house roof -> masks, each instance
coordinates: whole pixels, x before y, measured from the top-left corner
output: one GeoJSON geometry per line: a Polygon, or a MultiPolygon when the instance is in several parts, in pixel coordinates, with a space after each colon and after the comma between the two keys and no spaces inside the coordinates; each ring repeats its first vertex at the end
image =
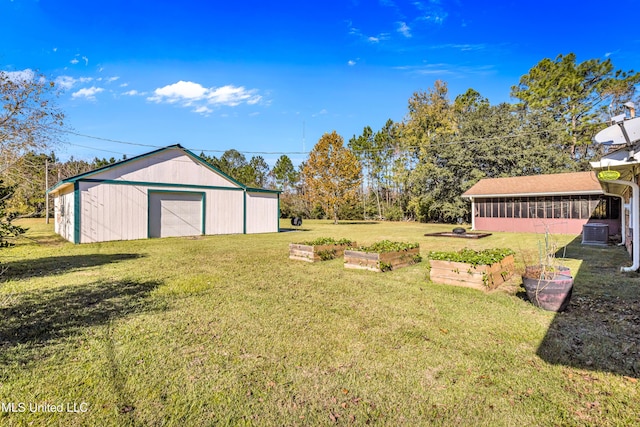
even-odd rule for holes
{"type": "Polygon", "coordinates": [[[588,172],[577,172],[528,176],[496,178],[488,178],[480,180],[461,196],[465,198],[479,197],[532,196],[567,195],[605,194],[593,170],[588,172]]]}
{"type": "Polygon", "coordinates": [[[47,193],[54,193],[61,190],[77,181],[86,179],[97,173],[114,168],[118,167],[124,164],[138,160],[142,158],[152,156],[161,152],[173,149],[178,149],[197,162],[202,164],[216,173],[224,177],[248,192],[258,192],[281,193],[279,190],[271,190],[259,188],[253,188],[245,185],[220,170],[192,152],[186,149],[179,144],[175,144],[133,157],[111,164],[95,169],[91,171],[61,180],[48,190],[47,193]]]}

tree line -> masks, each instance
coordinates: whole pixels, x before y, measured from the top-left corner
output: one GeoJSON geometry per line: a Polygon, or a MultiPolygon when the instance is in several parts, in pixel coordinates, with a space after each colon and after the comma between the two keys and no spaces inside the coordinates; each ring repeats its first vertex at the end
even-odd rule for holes
{"type": "MultiPolygon", "coordinates": [[[[199,154],[205,161],[247,186],[280,189],[282,217],[302,216],[308,218],[405,220],[448,222],[469,221],[470,205],[459,196],[480,179],[582,170],[589,170],[589,161],[604,154],[604,147],[591,144],[591,136],[606,125],[608,118],[623,111],[623,103],[635,100],[640,73],[615,69],[611,60],[592,59],[579,63],[573,53],[539,62],[511,88],[512,103],[493,104],[473,88],[452,97],[445,81],[438,80],[429,89],[416,91],[408,101],[406,116],[399,122],[388,120],[377,129],[365,125],[360,135],[353,135],[347,142],[334,131],[323,135],[303,163],[296,167],[288,156],[282,155],[271,169],[262,156],[247,157],[235,149],[228,150],[218,157],[199,154]]],[[[54,147],[60,131],[64,129],[64,115],[56,106],[57,88],[43,76],[14,75],[0,71],[0,194],[0,241],[17,230],[9,228],[10,220],[18,216],[44,215],[45,187],[63,179],[110,164],[122,159],[95,158],[91,161],[72,159],[62,162],[53,153],[43,154],[44,149],[54,147]]]]}
{"type": "MultiPolygon", "coordinates": [[[[636,89],[640,79],[640,73],[615,69],[610,59],[605,60],[593,59],[578,63],[574,53],[540,61],[511,88],[511,96],[516,102],[493,105],[475,89],[469,89],[451,99],[446,82],[439,80],[430,89],[415,92],[408,101],[407,114],[401,122],[388,121],[376,132],[369,125],[348,141],[347,147],[355,157],[354,167],[361,167],[360,181],[350,181],[348,185],[359,186],[357,194],[345,194],[338,209],[344,218],[432,221],[451,223],[470,220],[470,204],[461,199],[461,194],[481,179],[565,172],[590,169],[589,161],[605,154],[605,146],[592,144],[592,136],[607,125],[609,118],[624,111],[623,105],[629,101],[637,101],[636,89]]],[[[322,139],[312,152],[309,161],[301,165],[297,196],[307,202],[296,205],[292,209],[307,208],[303,213],[312,217],[318,214],[331,217],[336,205],[313,188],[318,184],[308,178],[328,169],[326,164],[315,165],[310,162],[316,150],[322,151],[322,139]]],[[[340,172],[338,168],[323,177],[338,182],[332,175],[340,172]]],[[[323,138],[333,138],[328,133],[323,138]]]]}

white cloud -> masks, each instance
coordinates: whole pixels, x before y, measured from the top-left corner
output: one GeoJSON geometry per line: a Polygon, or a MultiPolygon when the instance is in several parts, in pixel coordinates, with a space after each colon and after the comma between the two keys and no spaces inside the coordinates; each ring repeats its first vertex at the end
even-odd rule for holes
{"type": "Polygon", "coordinates": [[[55,84],[59,86],[62,89],[66,90],[70,89],[74,86],[79,83],[87,83],[93,81],[93,77],[86,77],[76,78],[69,76],[64,75],[62,76],[58,76],[55,80],[55,84]]]}
{"type": "Polygon", "coordinates": [[[351,22],[349,21],[347,22],[348,28],[348,32],[349,34],[367,42],[375,44],[385,40],[390,40],[390,33],[381,33],[377,35],[371,36],[366,36],[357,28],[353,27],[351,22]]]}
{"type": "Polygon", "coordinates": [[[487,76],[495,73],[495,66],[490,65],[471,67],[466,67],[454,64],[442,63],[433,63],[414,66],[398,66],[393,68],[417,75],[438,75],[459,77],[468,76],[487,76]]]}
{"type": "Polygon", "coordinates": [[[5,71],[0,71],[0,73],[4,75],[9,81],[18,82],[23,82],[32,81],[36,75],[34,71],[30,69],[26,69],[21,71],[13,71],[9,72],[5,71]]]}
{"type": "Polygon", "coordinates": [[[183,100],[195,100],[202,99],[208,90],[199,84],[191,82],[180,81],[174,84],[165,86],[154,90],[154,96],[147,98],[151,101],[154,101],[158,103],[163,102],[174,103],[183,100]]]}
{"type": "Polygon", "coordinates": [[[352,60],[349,60],[347,64],[350,66],[354,66],[356,65],[356,61],[352,60]]]}
{"type": "Polygon", "coordinates": [[[121,93],[123,94],[122,95],[132,96],[141,95],[143,94],[136,90],[130,90],[126,92],[121,93]]]}
{"type": "Polygon", "coordinates": [[[448,16],[448,12],[442,7],[438,1],[431,1],[427,3],[425,2],[417,1],[413,3],[416,8],[421,12],[421,16],[417,19],[423,20],[437,24],[442,24],[448,16]]]}
{"type": "Polygon", "coordinates": [[[69,62],[74,65],[79,64],[80,60],[83,60],[88,67],[89,60],[87,56],[81,56],[78,54],[76,54],[74,58],[69,62]]]}
{"type": "Polygon", "coordinates": [[[207,114],[213,111],[208,107],[215,106],[229,106],[233,107],[245,103],[249,105],[254,105],[262,101],[262,96],[254,89],[247,89],[242,86],[227,85],[219,87],[207,88],[198,83],[187,81],[179,81],[179,82],[159,88],[155,89],[152,96],[148,97],[147,100],[158,103],[180,104],[185,107],[194,107],[194,112],[207,114]]]}
{"type": "Polygon", "coordinates": [[[60,76],[55,79],[55,84],[61,88],[67,90],[65,89],[70,89],[75,83],[76,81],[77,80],[69,76],[60,76]]]}
{"type": "Polygon", "coordinates": [[[407,38],[411,38],[412,36],[410,27],[404,22],[398,22],[398,32],[400,33],[407,38]]]}
{"type": "Polygon", "coordinates": [[[93,86],[89,88],[84,88],[79,90],[71,95],[73,99],[80,98],[84,98],[88,100],[96,100],[95,95],[104,91],[104,90],[105,89],[93,86]]]}
{"type": "Polygon", "coordinates": [[[329,114],[327,113],[329,112],[325,109],[323,109],[318,112],[319,113],[312,114],[312,117],[316,117],[329,114]]]}
{"type": "Polygon", "coordinates": [[[205,115],[206,116],[210,114],[213,110],[206,106],[201,106],[194,109],[193,112],[205,115]]]}

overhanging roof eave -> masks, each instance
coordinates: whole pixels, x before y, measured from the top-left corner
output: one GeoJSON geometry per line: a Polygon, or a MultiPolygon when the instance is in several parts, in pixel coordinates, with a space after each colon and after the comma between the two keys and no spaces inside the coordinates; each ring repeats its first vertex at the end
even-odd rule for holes
{"type": "Polygon", "coordinates": [[[508,197],[531,197],[554,196],[559,196],[582,195],[603,195],[605,191],[599,190],[588,190],[584,191],[560,192],[549,192],[527,193],[507,193],[485,194],[464,194],[460,197],[467,198],[485,198],[508,197]]]}

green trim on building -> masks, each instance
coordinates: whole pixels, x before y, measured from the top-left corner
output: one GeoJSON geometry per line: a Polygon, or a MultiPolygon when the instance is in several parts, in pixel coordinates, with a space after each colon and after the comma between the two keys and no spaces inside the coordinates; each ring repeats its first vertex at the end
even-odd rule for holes
{"type": "Polygon", "coordinates": [[[74,244],[79,244],[81,240],[80,238],[81,232],[81,206],[80,199],[81,195],[80,186],[80,182],[76,181],[74,184],[74,220],[74,233],[73,240],[74,244]]]}
{"type": "Polygon", "coordinates": [[[252,193],[264,193],[279,194],[283,191],[279,190],[264,189],[258,188],[246,187],[246,191],[252,193]]]}
{"type": "Polygon", "coordinates": [[[247,234],[247,194],[246,189],[243,194],[243,234],[247,234]]]}
{"type": "MultiPolygon", "coordinates": [[[[243,191],[243,188],[234,187],[212,186],[193,184],[167,183],[140,181],[107,180],[97,179],[82,179],[81,182],[98,183],[117,185],[145,186],[148,187],[161,187],[184,188],[205,189],[214,190],[237,191],[243,191]]],[[[165,190],[169,192],[173,190],[165,190]]]]}

